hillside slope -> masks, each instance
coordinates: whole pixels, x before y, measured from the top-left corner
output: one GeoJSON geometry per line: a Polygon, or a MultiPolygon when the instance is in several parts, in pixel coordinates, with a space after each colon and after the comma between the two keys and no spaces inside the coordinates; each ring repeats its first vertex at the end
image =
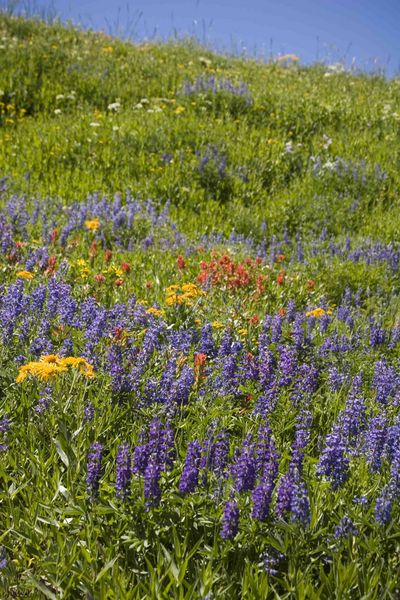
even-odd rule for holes
{"type": "Polygon", "coordinates": [[[217,55],[190,42],[134,45],[93,32],[0,15],[0,598],[132,600],[293,600],[397,600],[400,547],[400,212],[400,82],[319,65],[307,69],[289,59],[268,64],[217,55]]]}
{"type": "Polygon", "coordinates": [[[270,234],[281,233],[285,227],[293,234],[298,228],[315,232],[327,227],[328,233],[360,232],[390,238],[397,226],[400,150],[400,81],[349,73],[324,67],[304,68],[293,63],[265,64],[215,55],[191,43],[130,45],[101,34],[0,16],[0,89],[2,93],[0,171],[11,177],[21,191],[57,195],[70,200],[96,191],[109,193],[131,191],[162,201],[170,200],[181,213],[212,214],[219,225],[235,226],[239,233],[257,232],[261,221],[266,220],[270,234]]]}

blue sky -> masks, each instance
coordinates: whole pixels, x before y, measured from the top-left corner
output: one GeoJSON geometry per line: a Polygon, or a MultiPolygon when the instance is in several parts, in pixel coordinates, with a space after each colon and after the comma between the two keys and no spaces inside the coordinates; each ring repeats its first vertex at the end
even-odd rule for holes
{"type": "MultiPolygon", "coordinates": [[[[56,12],[62,19],[71,20],[84,26],[122,35],[132,34],[135,39],[154,38],[164,38],[176,33],[181,36],[185,34],[194,35],[201,41],[211,43],[214,47],[228,51],[245,51],[252,55],[267,56],[294,52],[305,64],[319,59],[330,62],[345,61],[349,66],[354,59],[357,66],[364,69],[378,68],[385,69],[389,75],[398,74],[400,70],[400,0],[183,0],[53,0],[52,4],[56,12]]],[[[48,1],[36,0],[35,4],[38,9],[50,6],[48,1]]]]}

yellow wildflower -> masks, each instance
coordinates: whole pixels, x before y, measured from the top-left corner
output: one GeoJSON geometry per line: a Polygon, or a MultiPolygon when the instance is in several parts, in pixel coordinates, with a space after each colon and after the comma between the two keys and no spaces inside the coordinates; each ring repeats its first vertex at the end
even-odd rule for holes
{"type": "Polygon", "coordinates": [[[17,278],[21,278],[23,279],[30,280],[34,278],[34,274],[28,271],[22,270],[24,271],[18,271],[16,274],[17,278]]]}
{"type": "Polygon", "coordinates": [[[179,289],[179,286],[175,284],[173,285],[172,285],[167,288],[166,289],[166,293],[167,295],[174,294],[175,291],[179,289]]]}
{"type": "Polygon", "coordinates": [[[83,357],[68,357],[62,358],[54,354],[52,355],[42,355],[39,361],[33,361],[21,367],[18,375],[16,379],[17,384],[21,382],[29,375],[45,381],[52,377],[54,377],[67,371],[69,366],[78,367],[81,374],[82,374],[88,378],[94,377],[94,371],[93,366],[88,363],[83,357]]]}
{"type": "Polygon", "coordinates": [[[306,315],[306,316],[310,317],[315,317],[319,318],[325,315],[326,313],[326,311],[322,308],[316,308],[312,310],[307,312],[306,315]]]}
{"type": "Polygon", "coordinates": [[[55,354],[52,354],[48,355],[43,355],[40,357],[40,361],[42,362],[49,363],[57,363],[60,359],[59,355],[55,354]]]}
{"type": "Polygon", "coordinates": [[[50,378],[55,376],[67,370],[66,367],[63,367],[54,363],[50,363],[39,361],[35,362],[31,362],[26,365],[22,366],[16,379],[16,382],[19,383],[25,379],[29,375],[31,375],[38,378],[39,380],[46,381],[50,378]]]}
{"type": "Polygon", "coordinates": [[[146,313],[149,314],[151,314],[157,317],[161,317],[164,313],[164,311],[156,308],[154,307],[150,307],[152,308],[147,309],[146,313]]]}
{"type": "Polygon", "coordinates": [[[205,295],[205,292],[195,284],[191,283],[187,283],[182,285],[181,287],[175,284],[170,286],[166,289],[166,304],[170,306],[177,304],[178,305],[185,304],[189,306],[192,306],[191,300],[201,295],[205,295]]]}
{"type": "Polygon", "coordinates": [[[107,53],[112,53],[114,49],[113,48],[112,46],[107,46],[102,48],[102,52],[107,53]]]}
{"type": "Polygon", "coordinates": [[[219,321],[213,321],[212,323],[212,327],[216,329],[220,329],[224,327],[224,325],[219,321]]]}
{"type": "Polygon", "coordinates": [[[174,305],[175,304],[181,304],[184,302],[183,297],[177,294],[175,294],[167,296],[166,300],[166,304],[170,306],[174,305]]]}
{"type": "Polygon", "coordinates": [[[90,220],[86,220],[85,222],[85,226],[87,229],[95,231],[99,229],[100,227],[100,221],[97,219],[94,219],[90,220]]]}

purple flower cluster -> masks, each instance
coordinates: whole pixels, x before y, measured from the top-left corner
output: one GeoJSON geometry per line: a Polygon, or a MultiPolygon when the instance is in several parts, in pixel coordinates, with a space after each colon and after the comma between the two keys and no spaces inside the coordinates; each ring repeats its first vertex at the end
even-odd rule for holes
{"type": "Polygon", "coordinates": [[[239,509],[236,502],[233,500],[228,500],[225,504],[223,512],[222,524],[221,531],[221,537],[226,540],[233,539],[236,535],[238,531],[239,521],[239,509]]]}
{"type": "Polygon", "coordinates": [[[99,488],[99,484],[102,473],[102,465],[103,451],[104,449],[102,443],[96,442],[92,444],[88,457],[87,472],[87,487],[89,496],[92,500],[97,496],[99,488]]]}

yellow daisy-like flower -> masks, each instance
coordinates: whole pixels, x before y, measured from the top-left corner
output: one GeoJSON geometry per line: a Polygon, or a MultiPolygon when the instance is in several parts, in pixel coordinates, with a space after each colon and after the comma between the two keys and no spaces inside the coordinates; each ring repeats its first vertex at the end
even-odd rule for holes
{"type": "Polygon", "coordinates": [[[146,310],[147,315],[148,314],[151,314],[157,317],[161,317],[164,313],[164,311],[160,309],[154,308],[156,307],[152,307],[146,310]]]}
{"type": "Polygon", "coordinates": [[[51,363],[57,363],[60,359],[59,355],[55,354],[52,354],[48,355],[43,355],[40,357],[40,361],[42,362],[51,363]]]}
{"type": "Polygon", "coordinates": [[[174,284],[166,288],[166,294],[169,295],[173,295],[178,289],[179,291],[179,286],[175,284],[174,284]]]}
{"type": "Polygon", "coordinates": [[[30,280],[34,278],[34,274],[31,272],[23,270],[24,271],[18,271],[16,274],[17,278],[26,279],[26,280],[30,280]]]}
{"type": "Polygon", "coordinates": [[[18,375],[15,382],[19,383],[22,382],[28,375],[32,375],[42,381],[46,381],[51,378],[56,376],[61,373],[66,371],[68,369],[57,364],[46,362],[39,361],[35,362],[31,362],[21,367],[18,375]]]}
{"type": "Polygon", "coordinates": [[[323,308],[316,308],[312,310],[307,312],[306,315],[306,316],[311,317],[315,317],[319,318],[327,314],[327,310],[326,312],[323,308]]]}
{"type": "Polygon", "coordinates": [[[174,294],[167,296],[166,301],[165,301],[168,306],[172,306],[176,304],[179,305],[183,304],[184,302],[183,296],[177,294],[174,294]]]}
{"type": "Polygon", "coordinates": [[[93,367],[83,357],[68,357],[62,358],[55,354],[41,356],[40,361],[32,361],[21,367],[15,382],[20,383],[29,375],[35,377],[40,380],[44,381],[68,371],[68,367],[78,367],[81,374],[82,374],[88,378],[92,378],[95,376],[93,367]]]}
{"type": "Polygon", "coordinates": [[[175,284],[170,286],[166,289],[166,298],[165,303],[169,306],[186,304],[188,306],[192,306],[191,300],[205,294],[205,292],[195,284],[191,283],[187,283],[182,285],[181,287],[175,284]]]}
{"type": "Polygon", "coordinates": [[[85,227],[90,230],[97,231],[100,227],[100,223],[99,219],[93,219],[91,220],[86,220],[85,223],[85,227]]]}

